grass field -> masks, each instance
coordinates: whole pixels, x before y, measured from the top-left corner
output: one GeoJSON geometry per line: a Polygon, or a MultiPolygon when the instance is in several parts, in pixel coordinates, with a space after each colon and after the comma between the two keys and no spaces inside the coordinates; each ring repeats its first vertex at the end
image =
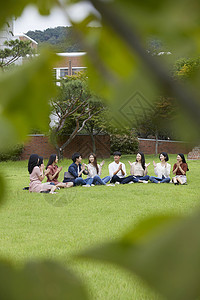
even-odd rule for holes
{"type": "MultiPolygon", "coordinates": [[[[29,260],[42,259],[49,259],[58,261],[73,270],[86,282],[91,299],[133,299],[140,300],[161,299],[158,295],[154,294],[139,278],[135,277],[116,267],[89,261],[81,261],[73,259],[73,254],[104,241],[115,239],[132,226],[150,214],[167,213],[183,215],[189,214],[199,206],[200,184],[198,178],[200,161],[189,161],[188,185],[182,186],[175,186],[171,184],[140,184],[118,185],[114,187],[98,186],[87,188],[80,187],[62,190],[56,195],[30,193],[21,189],[29,184],[29,177],[27,169],[27,161],[0,163],[0,169],[5,179],[7,187],[5,197],[0,210],[0,257],[11,260],[17,267],[29,260]]],[[[151,162],[149,169],[149,175],[154,175],[152,162],[155,157],[146,155],[146,163],[151,162]]],[[[125,163],[129,174],[128,160],[134,161],[136,156],[124,156],[121,161],[125,163]]],[[[63,168],[61,180],[71,161],[65,160],[60,164],[63,168]]],[[[113,160],[111,158],[106,160],[102,175],[108,175],[107,166],[113,160]]],[[[171,155],[169,163],[173,166],[177,155],[171,155]]]]}

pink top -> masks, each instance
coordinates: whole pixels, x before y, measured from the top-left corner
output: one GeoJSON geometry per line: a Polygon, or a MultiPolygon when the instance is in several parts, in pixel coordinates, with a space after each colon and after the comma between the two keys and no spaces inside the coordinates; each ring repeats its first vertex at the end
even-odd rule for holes
{"type": "Polygon", "coordinates": [[[58,168],[58,167],[57,165],[53,166],[54,165],[49,165],[47,169],[51,170],[50,171],[46,176],[47,176],[47,182],[52,182],[56,184],[60,183],[59,182],[58,179],[59,173],[55,176],[53,180],[50,180],[49,175],[53,176],[56,172],[58,168]]]}
{"type": "Polygon", "coordinates": [[[33,169],[32,173],[30,174],[30,178],[29,191],[32,192],[39,192],[44,191],[51,190],[52,186],[50,183],[42,183],[40,179],[39,178],[42,174],[42,173],[39,167],[37,166],[36,165],[33,169]]]}

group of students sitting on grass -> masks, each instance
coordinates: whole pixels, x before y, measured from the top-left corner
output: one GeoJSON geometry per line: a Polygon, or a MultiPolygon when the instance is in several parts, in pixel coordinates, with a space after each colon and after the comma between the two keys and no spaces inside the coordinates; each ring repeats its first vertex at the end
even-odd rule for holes
{"type": "MultiPolygon", "coordinates": [[[[74,153],[72,156],[73,163],[69,166],[68,171],[64,173],[64,179],[62,182],[58,181],[59,174],[63,168],[57,166],[58,158],[56,154],[51,155],[47,164],[46,168],[45,168],[42,157],[36,154],[32,154],[29,159],[28,165],[28,169],[30,176],[29,192],[44,192],[55,193],[55,190],[61,188],[67,188],[80,185],[87,187],[98,185],[114,186],[115,184],[146,183],[149,181],[153,183],[170,183],[170,174],[171,166],[168,162],[169,158],[167,152],[161,152],[159,155],[160,163],[155,163],[153,160],[154,171],[156,176],[151,176],[147,175],[150,163],[146,164],[144,154],[140,151],[136,156],[136,161],[132,163],[129,161],[131,175],[126,176],[126,169],[125,164],[120,162],[121,154],[119,151],[114,152],[114,161],[109,164],[109,175],[101,179],[102,168],[105,162],[103,160],[99,165],[95,154],[91,153],[88,158],[88,164],[81,164],[82,158],[81,153],[74,153]],[[47,179],[47,183],[42,183],[42,182],[46,175],[47,179]],[[87,175],[86,179],[82,179],[82,174],[87,175]]],[[[177,154],[177,161],[173,167],[173,177],[171,182],[175,184],[187,184],[186,172],[189,171],[185,158],[183,154],[177,154]]]]}

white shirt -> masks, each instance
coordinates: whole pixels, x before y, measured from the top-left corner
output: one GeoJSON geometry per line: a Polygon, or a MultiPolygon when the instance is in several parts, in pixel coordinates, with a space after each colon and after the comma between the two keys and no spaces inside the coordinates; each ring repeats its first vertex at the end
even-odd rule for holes
{"type": "Polygon", "coordinates": [[[162,178],[163,175],[166,178],[170,177],[170,173],[171,165],[167,163],[166,164],[166,168],[165,165],[161,165],[161,163],[157,163],[156,166],[156,168],[154,168],[155,173],[157,177],[162,178]]]}
{"type": "Polygon", "coordinates": [[[123,170],[125,174],[123,175],[121,170],[116,174],[118,177],[123,178],[126,176],[126,168],[124,163],[119,162],[118,165],[115,161],[109,164],[109,176],[112,177],[113,177],[114,174],[118,169],[121,163],[122,165],[122,170],[123,170]]]}

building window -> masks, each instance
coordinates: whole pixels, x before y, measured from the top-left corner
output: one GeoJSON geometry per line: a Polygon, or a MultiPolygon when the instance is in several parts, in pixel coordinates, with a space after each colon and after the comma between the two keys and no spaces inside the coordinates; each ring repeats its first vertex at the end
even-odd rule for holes
{"type": "Polygon", "coordinates": [[[60,76],[61,78],[67,76],[68,76],[68,69],[60,69],[60,76]]]}

